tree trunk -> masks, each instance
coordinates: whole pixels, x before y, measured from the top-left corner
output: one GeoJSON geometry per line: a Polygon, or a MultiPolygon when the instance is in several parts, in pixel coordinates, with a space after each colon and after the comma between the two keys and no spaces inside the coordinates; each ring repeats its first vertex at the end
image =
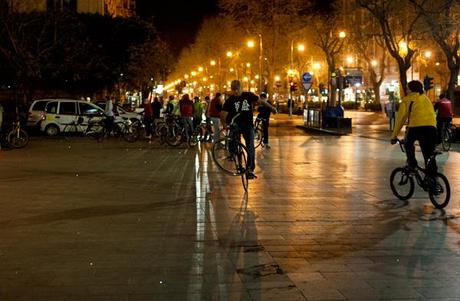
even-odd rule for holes
{"type": "Polygon", "coordinates": [[[457,65],[453,68],[449,68],[450,74],[449,81],[447,89],[448,96],[449,100],[451,100],[453,110],[455,110],[455,89],[459,72],[460,66],[458,65],[457,65]]]}
{"type": "Polygon", "coordinates": [[[399,72],[400,82],[400,90],[401,94],[400,95],[406,96],[407,94],[407,73],[408,67],[407,69],[405,65],[399,63],[398,61],[399,72]]]}

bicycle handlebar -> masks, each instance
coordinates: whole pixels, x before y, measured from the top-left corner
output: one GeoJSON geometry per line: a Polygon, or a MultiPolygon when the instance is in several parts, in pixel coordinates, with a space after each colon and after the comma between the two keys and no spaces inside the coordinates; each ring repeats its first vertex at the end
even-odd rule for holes
{"type": "Polygon", "coordinates": [[[405,153],[405,149],[404,146],[405,140],[403,139],[399,139],[397,138],[392,140],[392,144],[400,144],[399,145],[400,147],[402,152],[405,153]],[[394,143],[393,142],[394,140],[394,143]]]}

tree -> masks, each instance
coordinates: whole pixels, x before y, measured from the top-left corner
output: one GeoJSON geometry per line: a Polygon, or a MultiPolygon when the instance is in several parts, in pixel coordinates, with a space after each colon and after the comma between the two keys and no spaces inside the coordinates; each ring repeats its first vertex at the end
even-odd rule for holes
{"type": "Polygon", "coordinates": [[[417,11],[422,14],[424,20],[427,25],[433,39],[438,45],[445,55],[450,75],[447,87],[449,98],[454,104],[454,94],[460,67],[460,58],[459,54],[460,40],[460,23],[459,19],[460,15],[460,4],[458,1],[450,0],[431,1],[423,0],[410,0],[414,5],[417,11]]]}
{"type": "Polygon", "coordinates": [[[283,62],[287,56],[288,50],[290,46],[289,34],[297,29],[299,25],[299,19],[297,18],[301,1],[283,0],[221,0],[219,4],[225,15],[234,19],[238,25],[239,31],[251,36],[261,36],[263,43],[263,65],[264,74],[260,75],[264,77],[264,81],[267,82],[267,89],[270,95],[272,95],[275,74],[283,71],[283,62]]]}
{"type": "Polygon", "coordinates": [[[415,46],[415,41],[422,33],[420,26],[421,13],[414,10],[407,0],[357,0],[359,5],[367,10],[375,19],[379,25],[382,36],[389,53],[396,61],[398,65],[401,89],[405,96],[407,88],[407,71],[411,66],[413,57],[416,52],[413,47],[415,46]]]}
{"type": "Polygon", "coordinates": [[[314,37],[313,42],[324,54],[328,67],[328,83],[330,84],[328,105],[335,106],[337,99],[337,94],[338,80],[331,75],[337,74],[337,57],[343,48],[345,43],[345,36],[339,34],[340,30],[343,26],[339,7],[337,1],[333,0],[327,1],[305,1],[303,7],[300,11],[300,14],[307,18],[311,31],[310,35],[314,37]]]}
{"type": "MultiPolygon", "coordinates": [[[[387,65],[387,53],[382,36],[380,35],[375,23],[372,18],[350,18],[348,26],[350,34],[349,43],[354,49],[355,53],[364,61],[369,80],[375,93],[374,104],[380,104],[380,87],[385,77],[385,69],[387,65]]],[[[359,13],[359,7],[354,13],[359,13]]]]}

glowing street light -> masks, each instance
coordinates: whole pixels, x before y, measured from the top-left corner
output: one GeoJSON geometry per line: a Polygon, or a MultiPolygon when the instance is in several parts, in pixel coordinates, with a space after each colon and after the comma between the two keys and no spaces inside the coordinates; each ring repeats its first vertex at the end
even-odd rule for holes
{"type": "Polygon", "coordinates": [[[281,80],[280,76],[276,75],[274,78],[275,81],[277,82],[281,80]]]}
{"type": "Polygon", "coordinates": [[[425,51],[424,55],[426,59],[427,58],[428,59],[432,57],[432,52],[428,50],[429,51],[425,51]]]}
{"type": "Polygon", "coordinates": [[[305,45],[303,44],[299,44],[297,45],[297,49],[300,53],[301,52],[305,51],[305,45]]]}
{"type": "Polygon", "coordinates": [[[234,68],[230,68],[229,70],[230,72],[234,72],[234,68]]]}
{"type": "Polygon", "coordinates": [[[204,68],[203,70],[203,67],[200,66],[198,69],[199,72],[203,72],[204,68]]]}
{"type": "Polygon", "coordinates": [[[211,66],[215,66],[216,65],[216,61],[215,60],[211,60],[210,63],[211,66]]]}
{"type": "Polygon", "coordinates": [[[317,62],[315,63],[314,63],[312,67],[317,70],[321,69],[321,64],[317,62]]]}
{"type": "Polygon", "coordinates": [[[405,56],[407,55],[408,51],[408,45],[405,41],[401,41],[398,45],[399,47],[399,51],[400,55],[405,56]]]}
{"type": "Polygon", "coordinates": [[[371,61],[371,66],[375,67],[375,65],[376,67],[378,63],[375,59],[371,61]]]}
{"type": "Polygon", "coordinates": [[[197,72],[196,71],[192,71],[191,74],[192,76],[196,76],[197,72]]]}
{"type": "Polygon", "coordinates": [[[339,38],[343,39],[344,38],[346,37],[346,32],[344,31],[340,31],[339,34],[339,38]]]}
{"type": "Polygon", "coordinates": [[[226,55],[229,59],[230,58],[233,56],[233,53],[230,51],[227,51],[226,55]]]}
{"type": "Polygon", "coordinates": [[[255,42],[253,40],[249,40],[248,42],[247,40],[247,47],[250,48],[254,48],[255,46],[255,42]]]}
{"type": "Polygon", "coordinates": [[[246,63],[246,67],[248,68],[252,66],[251,65],[248,61],[248,63],[246,63]]]}
{"type": "Polygon", "coordinates": [[[352,56],[348,56],[346,59],[346,60],[348,64],[352,64],[353,62],[354,61],[352,56]]]}

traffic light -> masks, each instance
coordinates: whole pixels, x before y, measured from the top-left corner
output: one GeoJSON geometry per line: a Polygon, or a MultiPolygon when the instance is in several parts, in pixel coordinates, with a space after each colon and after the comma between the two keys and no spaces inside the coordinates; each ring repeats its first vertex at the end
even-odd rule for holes
{"type": "Polygon", "coordinates": [[[434,78],[427,75],[424,78],[423,82],[424,86],[424,90],[427,91],[433,88],[433,80],[434,78]]]}

